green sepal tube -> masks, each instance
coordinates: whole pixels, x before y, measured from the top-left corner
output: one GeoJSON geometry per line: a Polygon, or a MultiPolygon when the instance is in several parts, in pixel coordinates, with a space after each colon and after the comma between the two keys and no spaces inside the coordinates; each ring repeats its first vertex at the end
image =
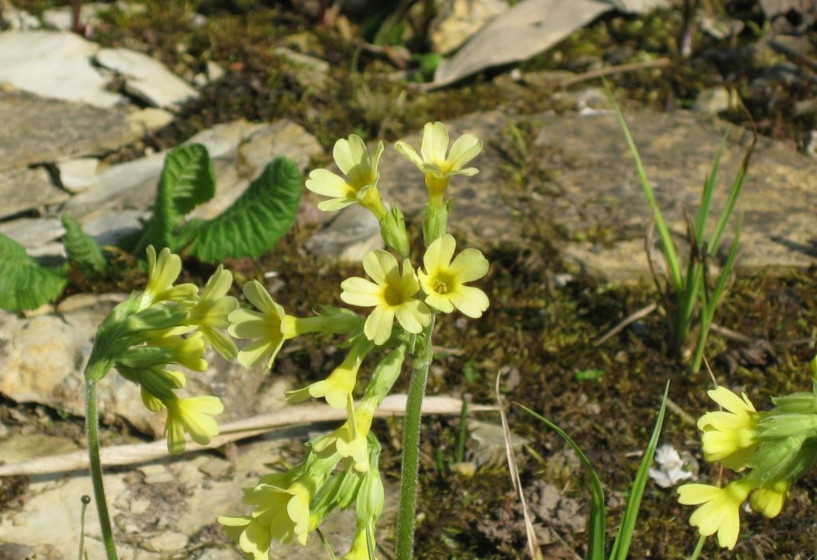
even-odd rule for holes
{"type": "Polygon", "coordinates": [[[446,233],[448,218],[451,207],[451,201],[450,199],[439,205],[426,204],[423,228],[424,241],[426,248],[437,239],[446,233]]]}
{"type": "Polygon", "coordinates": [[[410,254],[410,243],[406,229],[404,216],[398,207],[393,207],[379,222],[381,231],[381,235],[387,246],[391,248],[404,258],[408,258],[410,254]]]}
{"type": "Polygon", "coordinates": [[[752,459],[746,463],[752,470],[746,478],[755,481],[760,485],[766,485],[774,481],[783,480],[794,481],[807,472],[817,460],[817,440],[802,435],[785,438],[762,444],[752,459]]]}

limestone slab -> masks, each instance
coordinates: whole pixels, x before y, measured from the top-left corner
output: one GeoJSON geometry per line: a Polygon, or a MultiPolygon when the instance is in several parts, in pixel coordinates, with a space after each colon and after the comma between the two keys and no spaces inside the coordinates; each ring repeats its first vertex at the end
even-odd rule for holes
{"type": "MultiPolygon", "coordinates": [[[[104,154],[136,139],[137,135],[126,120],[124,109],[102,109],[86,104],[41,98],[24,92],[0,88],[0,121],[3,125],[0,129],[0,170],[40,163],[48,163],[70,159],[82,156],[104,154]]],[[[2,57],[2,41],[4,34],[0,32],[0,57],[2,57]]]]}
{"type": "Polygon", "coordinates": [[[98,49],[97,45],[70,32],[50,31],[9,31],[0,33],[0,82],[10,83],[16,87],[43,97],[77,101],[100,107],[111,107],[124,101],[124,97],[104,90],[111,79],[101,74],[91,63],[91,59],[98,49]]]}
{"type": "Polygon", "coordinates": [[[153,106],[173,110],[179,109],[186,101],[198,97],[198,92],[186,82],[171,72],[160,62],[143,53],[123,48],[108,48],[99,50],[96,56],[97,62],[103,66],[117,72],[125,77],[125,91],[132,95],[153,106]]]}

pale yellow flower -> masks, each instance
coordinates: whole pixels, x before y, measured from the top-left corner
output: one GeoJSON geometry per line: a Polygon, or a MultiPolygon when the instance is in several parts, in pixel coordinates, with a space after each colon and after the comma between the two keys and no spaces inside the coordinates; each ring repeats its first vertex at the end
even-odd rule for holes
{"type": "Polygon", "coordinates": [[[221,331],[231,326],[228,317],[231,312],[238,308],[238,302],[236,298],[227,295],[232,283],[232,272],[223,269],[223,265],[220,265],[207,282],[197,303],[189,312],[188,322],[197,327],[203,335],[206,343],[214,348],[223,357],[228,360],[236,357],[237,351],[235,343],[221,331]]]}
{"type": "Polygon", "coordinates": [[[757,427],[759,416],[745,394],[740,397],[724,387],[718,387],[707,392],[710,398],[726,410],[705,413],[698,421],[698,428],[703,432],[702,441],[704,454],[707,461],[721,461],[725,467],[735,470],[742,470],[758,448],[757,427]]]}
{"type": "Polygon", "coordinates": [[[368,437],[375,411],[381,399],[364,399],[356,410],[350,395],[347,401],[347,419],[344,424],[314,445],[313,449],[319,453],[333,446],[340,456],[350,461],[357,472],[367,472],[369,468],[369,454],[368,437]]]}
{"type": "Polygon", "coordinates": [[[305,187],[317,194],[332,198],[317,204],[320,210],[329,211],[338,210],[357,203],[371,210],[380,220],[387,212],[380,198],[377,183],[379,178],[378,167],[379,161],[384,149],[383,143],[379,142],[373,154],[369,154],[364,142],[359,136],[352,134],[346,139],[340,139],[334,144],[333,155],[336,164],[346,178],[325,169],[318,169],[311,171],[305,187]]]}
{"type": "Polygon", "coordinates": [[[358,525],[352,545],[349,551],[343,556],[341,560],[376,560],[376,558],[369,556],[368,538],[367,537],[365,525],[359,523],[358,525]]]}
{"type": "Polygon", "coordinates": [[[177,453],[183,451],[186,443],[184,434],[188,433],[195,442],[204,445],[208,444],[213,437],[219,434],[219,428],[217,422],[211,417],[223,412],[223,404],[216,396],[200,396],[181,399],[174,398],[163,401],[167,409],[166,433],[168,441],[168,449],[170,453],[177,453]]]}
{"type": "Polygon", "coordinates": [[[465,249],[451,261],[457,244],[455,240],[450,234],[446,234],[433,241],[426,251],[423,260],[425,270],[417,271],[421,286],[426,295],[425,302],[433,308],[443,312],[450,313],[456,308],[469,317],[478,318],[488,308],[489,302],[485,293],[478,288],[466,286],[467,282],[475,281],[485,276],[488,270],[488,262],[479,250],[473,249],[465,249]]]}
{"type": "Polygon", "coordinates": [[[269,560],[269,555],[272,538],[270,527],[261,520],[248,516],[219,516],[217,520],[230,540],[238,544],[240,550],[253,560],[269,560]]]}
{"type": "Polygon", "coordinates": [[[287,401],[292,404],[301,402],[309,398],[324,398],[331,407],[339,409],[345,408],[355,386],[358,372],[363,360],[371,347],[371,343],[367,341],[363,343],[357,343],[352,347],[342,363],[333,370],[327,378],[311,384],[304,388],[287,393],[287,401]]]}
{"type": "Polygon", "coordinates": [[[782,509],[790,484],[788,480],[779,480],[772,483],[765,484],[752,492],[750,499],[751,508],[769,518],[776,517],[782,509]]]}
{"type": "Polygon", "coordinates": [[[409,333],[418,333],[431,322],[431,313],[427,305],[417,299],[419,288],[417,277],[409,261],[405,259],[401,272],[399,264],[393,255],[384,250],[375,250],[367,253],[363,259],[363,266],[366,273],[373,281],[358,277],[349,278],[343,281],[341,299],[348,304],[375,308],[370,314],[364,325],[364,332],[367,338],[378,345],[385,343],[391,335],[394,319],[409,333]]]}
{"type": "Polygon", "coordinates": [[[157,258],[155,250],[151,245],[147,247],[148,266],[148,283],[143,293],[140,307],[144,309],[153,303],[161,301],[195,301],[199,289],[194,285],[189,283],[173,286],[181,271],[181,260],[179,256],[174,254],[167,248],[162,249],[157,258]]]}
{"type": "Polygon", "coordinates": [[[406,157],[424,173],[430,201],[432,205],[441,203],[451,177],[455,175],[471,176],[479,172],[475,167],[463,167],[480,153],[483,143],[474,134],[464,134],[457,139],[448,152],[449,140],[449,133],[447,128],[442,122],[426,123],[424,128],[420,154],[418,155],[415,149],[403,141],[398,141],[395,146],[398,151],[406,157]]]}
{"type": "Polygon", "coordinates": [[[716,533],[719,545],[724,548],[733,549],[736,543],[740,527],[739,509],[753,488],[753,484],[742,479],[730,483],[725,487],[721,488],[702,484],[685,484],[678,489],[679,503],[686,505],[701,505],[692,514],[689,521],[690,525],[698,527],[701,536],[709,536],[716,533]]]}
{"type": "Polygon", "coordinates": [[[254,311],[242,308],[237,309],[231,312],[228,317],[231,324],[228,330],[231,335],[240,339],[247,339],[251,341],[238,351],[238,361],[247,368],[262,362],[266,362],[266,368],[271,366],[284,341],[295,337],[298,333],[295,326],[295,318],[286,314],[281,306],[275,302],[264,287],[258,281],[254,280],[245,284],[243,292],[247,298],[259,311],[254,311]]]}

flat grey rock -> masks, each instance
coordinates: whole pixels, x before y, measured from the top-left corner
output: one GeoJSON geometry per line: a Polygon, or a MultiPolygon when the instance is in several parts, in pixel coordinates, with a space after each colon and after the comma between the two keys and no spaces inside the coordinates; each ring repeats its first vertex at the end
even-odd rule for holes
{"type": "MultiPolygon", "coordinates": [[[[0,88],[0,122],[5,123],[0,129],[0,170],[40,163],[56,162],[83,156],[104,154],[136,139],[138,135],[127,121],[125,111],[121,109],[103,109],[85,104],[43,98],[19,91],[0,88]]],[[[4,34],[0,32],[0,46],[4,34]]]]}
{"type": "Polygon", "coordinates": [[[5,218],[28,211],[35,211],[41,214],[46,206],[64,201],[68,198],[68,194],[54,186],[43,169],[31,169],[27,167],[19,167],[8,169],[0,169],[0,199],[3,203],[0,207],[0,218],[5,218]]]}
{"type": "Polygon", "coordinates": [[[199,96],[198,92],[186,82],[171,72],[160,62],[142,53],[128,49],[119,48],[100,49],[96,55],[96,59],[99,64],[125,77],[125,92],[153,106],[171,110],[177,110],[187,101],[199,96]]]}
{"type": "MultiPolygon", "coordinates": [[[[545,117],[535,145],[544,169],[558,170],[550,181],[535,179],[530,188],[541,193],[540,217],[566,233],[564,248],[584,269],[612,280],[629,280],[650,275],[643,244],[652,216],[614,114],[597,112],[583,116],[574,114],[545,117]]],[[[748,131],[713,119],[702,119],[688,112],[664,113],[642,110],[627,111],[626,118],[639,149],[658,203],[681,251],[686,248],[684,210],[695,216],[705,180],[724,135],[728,137],[713,198],[709,231],[713,228],[750,139],[748,131]]],[[[740,270],[809,267],[817,261],[814,233],[817,222],[813,209],[817,203],[817,162],[780,143],[761,137],[753,155],[743,189],[735,209],[745,215],[737,265],[740,270]]],[[[733,216],[720,249],[727,251],[737,216],[733,216]]]]}
{"type": "Polygon", "coordinates": [[[100,107],[111,107],[126,101],[122,96],[104,90],[111,78],[101,74],[91,63],[91,59],[98,49],[97,45],[69,32],[51,31],[7,31],[0,33],[0,81],[43,97],[81,102],[100,107]]]}

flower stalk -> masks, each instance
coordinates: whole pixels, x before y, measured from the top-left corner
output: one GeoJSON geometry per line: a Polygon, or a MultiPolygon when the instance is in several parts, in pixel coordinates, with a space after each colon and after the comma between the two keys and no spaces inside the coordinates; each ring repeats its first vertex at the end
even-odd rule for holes
{"type": "Polygon", "coordinates": [[[417,339],[409,384],[403,428],[401,472],[401,491],[398,509],[397,530],[397,560],[412,560],[414,556],[414,526],[416,514],[417,492],[419,468],[419,455],[423,399],[425,394],[429,370],[433,356],[431,340],[436,317],[432,316],[431,322],[417,339]]]}

